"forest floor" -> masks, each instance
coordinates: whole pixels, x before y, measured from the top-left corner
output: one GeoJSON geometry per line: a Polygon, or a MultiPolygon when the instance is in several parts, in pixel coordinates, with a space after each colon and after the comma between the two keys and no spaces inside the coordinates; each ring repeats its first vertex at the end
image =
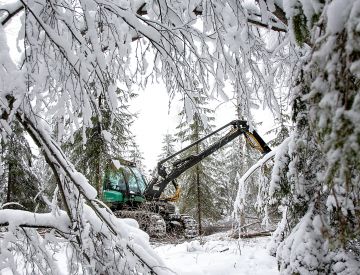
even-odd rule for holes
{"type": "Polygon", "coordinates": [[[236,275],[250,274],[252,275],[261,274],[273,275],[278,274],[276,260],[274,257],[270,256],[266,248],[267,244],[270,240],[270,237],[263,237],[239,240],[227,237],[226,233],[218,233],[213,235],[208,236],[198,239],[176,244],[162,243],[153,242],[152,245],[155,250],[164,261],[167,266],[174,274],[181,275],[236,275]]]}
{"type": "MultiPolygon", "coordinates": [[[[162,242],[151,240],[151,245],[155,251],[162,259],[169,270],[169,274],[184,275],[242,275],[246,274],[253,275],[278,275],[276,260],[274,257],[270,256],[266,247],[270,240],[270,237],[261,237],[246,239],[236,239],[228,237],[226,232],[189,240],[179,240],[169,239],[162,242]]],[[[59,263],[61,274],[73,274],[67,271],[66,264],[67,258],[65,250],[54,254],[59,263]]],[[[35,274],[33,271],[24,269],[22,260],[20,260],[18,267],[18,274],[35,274]]],[[[0,269],[0,275],[13,275],[9,268],[0,269]]]]}

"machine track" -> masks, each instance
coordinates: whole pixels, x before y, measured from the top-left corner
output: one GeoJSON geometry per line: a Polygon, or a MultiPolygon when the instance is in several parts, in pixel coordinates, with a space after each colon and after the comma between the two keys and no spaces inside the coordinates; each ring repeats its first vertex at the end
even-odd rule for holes
{"type": "Polygon", "coordinates": [[[131,218],[136,220],[139,224],[140,229],[141,229],[148,233],[150,237],[154,237],[159,238],[165,237],[166,233],[166,224],[162,216],[153,212],[146,211],[142,211],[134,210],[136,211],[126,210],[119,210],[114,212],[115,216],[119,217],[120,218],[131,218]]]}
{"type": "Polygon", "coordinates": [[[169,237],[168,234],[175,236],[176,238],[183,237],[187,239],[198,237],[199,233],[198,229],[198,225],[195,219],[188,215],[180,215],[176,214],[171,216],[170,221],[168,219],[168,229],[167,227],[164,218],[159,214],[153,212],[140,210],[119,210],[114,212],[115,216],[122,218],[130,218],[135,219],[138,223],[140,228],[149,234],[149,236],[155,238],[159,239],[169,237]]]}
{"type": "Polygon", "coordinates": [[[198,224],[194,218],[190,216],[186,215],[180,215],[180,219],[182,223],[184,230],[184,237],[187,238],[194,238],[198,236],[199,235],[198,224]]]}
{"type": "Polygon", "coordinates": [[[184,214],[178,215],[180,214],[172,214],[174,215],[170,215],[168,222],[168,233],[173,236],[177,238],[184,238],[189,239],[197,237],[199,236],[198,224],[194,218],[188,215],[184,214]]]}

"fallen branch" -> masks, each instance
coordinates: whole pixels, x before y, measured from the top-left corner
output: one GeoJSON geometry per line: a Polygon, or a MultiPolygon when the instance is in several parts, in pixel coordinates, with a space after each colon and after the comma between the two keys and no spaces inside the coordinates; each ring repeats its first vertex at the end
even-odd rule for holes
{"type": "Polygon", "coordinates": [[[265,231],[252,233],[243,233],[239,234],[238,231],[236,231],[230,234],[230,237],[235,239],[244,238],[254,238],[258,237],[271,236],[273,230],[269,231],[265,231]]]}

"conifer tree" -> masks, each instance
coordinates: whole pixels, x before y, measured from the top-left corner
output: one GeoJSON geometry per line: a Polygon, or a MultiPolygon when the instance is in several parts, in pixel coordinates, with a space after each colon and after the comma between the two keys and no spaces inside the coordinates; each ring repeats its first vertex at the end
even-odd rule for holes
{"type": "Polygon", "coordinates": [[[357,250],[360,228],[359,213],[360,169],[359,146],[360,142],[359,119],[360,115],[359,72],[359,10],[358,1],[313,1],[312,7],[301,1],[294,1],[292,21],[293,32],[299,44],[312,45],[313,49],[306,57],[302,67],[297,74],[297,80],[293,88],[293,119],[295,128],[289,139],[285,140],[275,158],[275,166],[273,171],[271,189],[272,195],[282,202],[283,222],[275,233],[275,244],[272,248],[272,252],[276,252],[280,270],[285,274],[300,274],[304,273],[323,274],[358,274],[360,270],[357,250]]]}
{"type": "Polygon", "coordinates": [[[110,112],[109,103],[100,96],[99,99],[100,111],[99,115],[92,118],[92,126],[85,129],[81,128],[73,135],[74,142],[68,141],[64,147],[68,150],[71,158],[79,171],[86,175],[90,182],[96,189],[100,197],[102,193],[102,175],[104,171],[104,165],[111,159],[123,158],[126,154],[126,148],[132,146],[133,140],[130,129],[131,124],[134,116],[128,110],[128,102],[134,95],[130,93],[130,95],[118,89],[117,91],[119,107],[114,112],[110,112]]]}
{"type": "MultiPolygon", "coordinates": [[[[199,226],[199,232],[202,233],[202,219],[206,219],[215,220],[220,218],[220,210],[215,205],[216,197],[217,195],[215,191],[216,182],[210,170],[210,163],[213,156],[209,156],[193,167],[189,169],[178,179],[183,192],[180,203],[180,210],[185,213],[189,213],[196,216],[199,226]]],[[[182,121],[177,128],[178,131],[176,135],[179,142],[184,143],[193,143],[212,131],[213,126],[211,123],[214,119],[213,115],[214,111],[207,107],[208,103],[208,98],[203,93],[202,89],[198,89],[193,95],[194,113],[189,124],[187,121],[182,121]]],[[[195,155],[202,151],[206,146],[208,144],[200,143],[185,152],[186,156],[195,155]]],[[[180,116],[185,116],[185,111],[181,111],[180,116]]]]}
{"type": "Polygon", "coordinates": [[[14,123],[12,129],[12,134],[8,136],[6,140],[2,140],[1,148],[2,150],[2,160],[1,158],[2,173],[0,173],[0,179],[2,190],[0,200],[0,205],[3,204],[8,203],[10,208],[21,208],[30,211],[37,210],[39,206],[43,207],[45,206],[39,194],[41,189],[39,177],[35,172],[33,165],[34,165],[35,158],[32,152],[29,144],[24,135],[24,131],[19,123],[14,123]]]}
{"type": "MultiPolygon", "coordinates": [[[[163,136],[161,152],[158,157],[158,161],[161,161],[177,152],[175,148],[176,138],[171,134],[168,133],[163,136]]],[[[164,198],[165,197],[169,197],[173,195],[174,194],[173,185],[169,184],[165,189],[163,193],[164,198]]],[[[172,165],[172,163],[177,159],[177,155],[168,162],[170,163],[165,162],[164,166],[172,165]]]]}
{"type": "Polygon", "coordinates": [[[215,202],[216,206],[220,211],[222,218],[229,217],[233,210],[234,201],[236,193],[236,188],[231,180],[228,168],[231,161],[228,157],[230,146],[224,147],[226,148],[221,148],[216,152],[212,155],[211,162],[209,163],[209,167],[212,173],[212,176],[216,182],[215,188],[216,192],[215,202]]]}
{"type": "Polygon", "coordinates": [[[176,152],[175,145],[176,140],[173,136],[173,135],[168,133],[164,135],[162,142],[162,146],[160,156],[159,154],[158,159],[159,161],[164,159],[172,155],[176,152]]]}
{"type": "Polygon", "coordinates": [[[135,163],[136,165],[139,169],[145,176],[146,173],[146,165],[145,167],[143,153],[140,149],[138,144],[137,144],[135,140],[135,136],[132,136],[132,137],[129,144],[128,144],[126,149],[124,153],[124,157],[125,159],[135,163]]]}

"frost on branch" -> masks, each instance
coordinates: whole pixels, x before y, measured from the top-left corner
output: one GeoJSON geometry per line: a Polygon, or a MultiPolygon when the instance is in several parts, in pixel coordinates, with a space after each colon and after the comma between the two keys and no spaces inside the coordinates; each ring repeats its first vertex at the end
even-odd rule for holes
{"type": "Polygon", "coordinates": [[[41,124],[34,116],[30,118],[23,114],[18,113],[17,118],[28,132],[39,147],[43,148],[43,153],[57,180],[57,186],[62,199],[62,207],[65,211],[59,210],[60,206],[55,199],[51,206],[51,214],[36,214],[17,210],[0,210],[1,225],[6,227],[1,254],[3,258],[3,266],[16,272],[17,265],[12,263],[25,259],[31,266],[25,266],[24,269],[36,270],[41,274],[56,273],[58,268],[55,259],[42,259],[41,254],[51,254],[62,248],[69,248],[72,260],[68,261],[68,269],[71,274],[76,270],[81,270],[85,273],[107,273],[112,274],[138,272],[154,272],[161,275],[160,267],[164,265],[151,250],[148,243],[148,236],[137,228],[130,227],[126,222],[115,217],[110,210],[95,199],[96,191],[81,174],[77,172],[51,137],[42,129],[41,124]],[[44,240],[37,230],[27,228],[43,228],[52,229],[49,235],[45,234],[45,244],[41,249],[37,248],[44,240]],[[25,239],[20,243],[16,243],[20,239],[25,239]],[[52,239],[47,244],[47,238],[52,239]],[[15,250],[15,254],[10,252],[15,250]]]}
{"type": "MultiPolygon", "coordinates": [[[[136,57],[136,64],[142,66],[146,54],[152,49],[155,53],[155,67],[151,68],[155,74],[163,76],[170,89],[178,89],[185,92],[194,88],[183,79],[194,79],[198,78],[196,69],[204,72],[199,78],[205,84],[206,72],[211,73],[211,64],[199,59],[195,64],[194,59],[198,54],[192,35],[197,36],[197,32],[190,30],[184,31],[186,23],[165,6],[150,5],[149,17],[140,17],[130,2],[123,1],[120,6],[118,1],[34,1],[30,0],[15,4],[22,6],[20,22],[23,26],[21,33],[23,37],[23,56],[20,64],[14,64],[10,57],[5,34],[2,25],[0,30],[1,82],[0,97],[2,141],[6,141],[6,132],[11,135],[11,125],[17,120],[40,149],[53,173],[61,201],[51,209],[52,213],[58,208],[64,209],[70,222],[69,230],[64,232],[54,225],[46,225],[55,230],[50,234],[61,234],[60,238],[69,247],[75,261],[70,261],[69,272],[80,269],[85,273],[145,273],[150,272],[161,273],[162,262],[150,250],[146,236],[116,219],[105,207],[96,201],[97,193],[84,177],[73,166],[52,136],[52,125],[63,125],[63,135],[71,136],[77,129],[91,127],[95,115],[101,123],[100,103],[105,101],[110,110],[116,109],[118,97],[115,92],[120,85],[129,89],[133,81],[147,70],[133,71],[130,67],[131,48],[137,44],[141,54],[136,57]]],[[[35,265],[33,270],[46,274],[57,272],[54,262],[47,258],[43,261],[39,255],[48,253],[52,244],[45,245],[43,249],[38,249],[38,245],[43,242],[43,237],[34,230],[27,227],[43,227],[37,219],[33,224],[20,225],[15,223],[1,210],[0,215],[9,219],[2,224],[6,229],[6,240],[12,240],[3,245],[2,253],[8,255],[2,263],[2,267],[16,268],[14,262],[16,255],[9,256],[7,251],[18,251],[22,257],[35,265]],[[22,233],[26,234],[26,240],[20,248],[14,240],[23,238],[22,233]],[[37,250],[36,259],[28,259],[37,250]]],[[[13,10],[14,5],[1,3],[1,24],[5,23],[7,16],[5,10],[13,10]]],[[[17,212],[21,216],[26,213],[17,212]]]]}
{"type": "MultiPolygon", "coordinates": [[[[250,214],[260,217],[260,221],[254,223],[260,223],[268,231],[271,221],[269,208],[270,210],[269,181],[267,175],[268,165],[270,166],[271,159],[276,155],[277,147],[264,156],[248,169],[246,173],[238,179],[239,184],[235,201],[233,215],[239,223],[239,227],[240,231],[246,231],[246,228],[253,224],[244,225],[246,213],[249,216],[249,210],[252,206],[255,212],[250,214]],[[249,186],[249,178],[254,176],[255,172],[260,169],[259,176],[255,181],[255,186],[249,186]],[[251,199],[251,195],[249,191],[251,188],[255,190],[255,199],[251,199]]],[[[273,218],[277,214],[275,209],[272,214],[273,218]]]]}
{"type": "MultiPolygon", "coordinates": [[[[359,179],[360,163],[359,150],[360,142],[359,122],[360,116],[359,75],[359,39],[360,7],[358,1],[341,1],[335,0],[322,3],[318,1],[293,1],[293,6],[289,6],[287,12],[291,12],[295,15],[301,13],[306,27],[314,45],[313,50],[307,54],[303,68],[299,73],[293,92],[293,115],[296,127],[282,154],[277,157],[273,178],[272,191],[275,198],[281,200],[283,207],[283,221],[280,226],[282,237],[277,232],[275,236],[278,241],[277,256],[281,270],[286,274],[309,272],[331,274],[357,274],[360,270],[358,249],[359,245],[359,179]]],[[[271,248],[273,253],[277,246],[271,248]]]]}
{"type": "Polygon", "coordinates": [[[328,245],[323,238],[321,230],[321,221],[319,217],[315,215],[313,206],[310,206],[310,210],[306,214],[295,227],[290,234],[278,249],[277,257],[280,264],[280,272],[287,274],[292,274],[297,273],[301,274],[310,272],[316,274],[328,274],[326,267],[325,258],[327,253],[328,245]]]}

